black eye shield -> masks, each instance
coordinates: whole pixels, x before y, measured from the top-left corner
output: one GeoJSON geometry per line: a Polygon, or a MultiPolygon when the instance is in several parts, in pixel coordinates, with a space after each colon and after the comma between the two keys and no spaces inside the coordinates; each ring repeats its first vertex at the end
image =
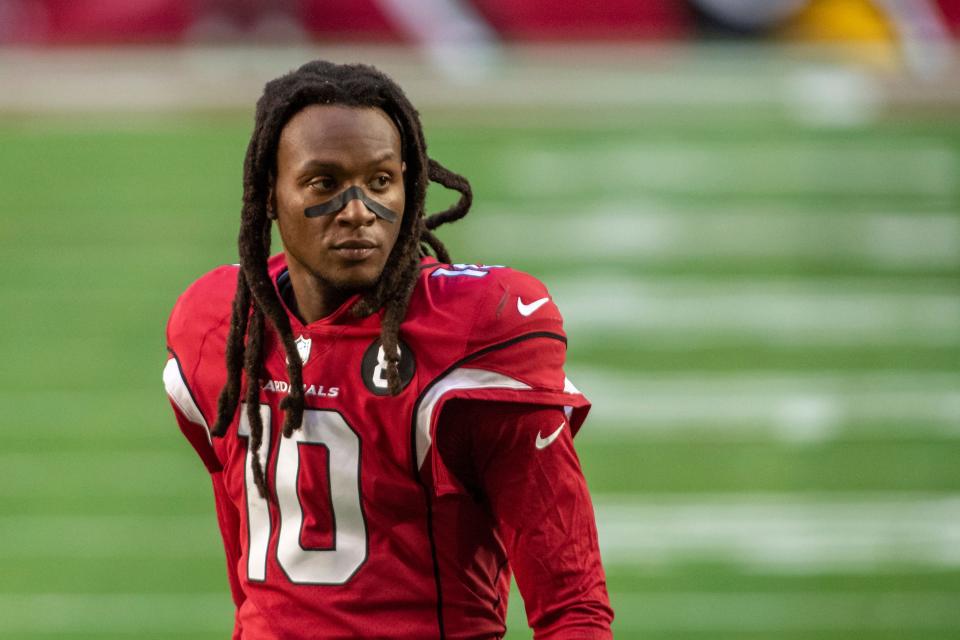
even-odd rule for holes
{"type": "Polygon", "coordinates": [[[307,218],[311,218],[338,213],[352,200],[357,199],[363,203],[368,210],[387,222],[392,223],[396,221],[398,214],[367,196],[365,192],[358,186],[352,186],[338,194],[326,202],[306,208],[303,213],[307,218]]]}

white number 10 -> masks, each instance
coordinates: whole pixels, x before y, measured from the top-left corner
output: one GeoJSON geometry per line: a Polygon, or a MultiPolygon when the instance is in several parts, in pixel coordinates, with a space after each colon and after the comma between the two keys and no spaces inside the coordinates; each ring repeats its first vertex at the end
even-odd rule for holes
{"type": "MultiPolygon", "coordinates": [[[[305,409],[302,428],[294,432],[292,438],[279,438],[275,481],[280,517],[277,554],[279,564],[292,583],[336,585],[348,582],[367,558],[367,537],[360,496],[360,439],[338,412],[305,409]],[[297,490],[301,445],[318,445],[327,447],[333,535],[333,547],[329,549],[308,549],[301,546],[300,537],[304,514],[297,490]]],[[[245,464],[245,486],[249,531],[247,576],[250,581],[264,581],[266,577],[266,564],[271,528],[269,506],[256,489],[251,468],[252,452],[249,447],[250,425],[242,407],[238,435],[249,440],[245,464]]],[[[259,452],[263,469],[267,468],[271,438],[270,406],[261,404],[260,411],[264,427],[263,442],[259,452]]]]}

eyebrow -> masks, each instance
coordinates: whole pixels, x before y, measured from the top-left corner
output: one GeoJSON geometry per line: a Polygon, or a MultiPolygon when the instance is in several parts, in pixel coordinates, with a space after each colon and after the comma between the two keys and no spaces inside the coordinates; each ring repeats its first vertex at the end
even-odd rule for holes
{"type": "MultiPolygon", "coordinates": [[[[311,158],[303,163],[300,168],[299,173],[304,173],[314,171],[341,171],[346,167],[341,163],[335,160],[324,160],[315,158],[311,158]]],[[[393,160],[397,159],[397,155],[391,148],[381,153],[374,155],[366,165],[371,166],[377,165],[389,160],[393,160]]]]}

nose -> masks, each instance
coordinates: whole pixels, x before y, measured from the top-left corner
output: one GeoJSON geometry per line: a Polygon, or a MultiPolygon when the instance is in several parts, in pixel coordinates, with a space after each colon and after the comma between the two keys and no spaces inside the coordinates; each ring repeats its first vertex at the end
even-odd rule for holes
{"type": "Polygon", "coordinates": [[[375,214],[369,210],[361,200],[355,198],[348,201],[343,208],[337,214],[337,220],[339,224],[347,226],[367,226],[373,223],[376,218],[375,214]]]}

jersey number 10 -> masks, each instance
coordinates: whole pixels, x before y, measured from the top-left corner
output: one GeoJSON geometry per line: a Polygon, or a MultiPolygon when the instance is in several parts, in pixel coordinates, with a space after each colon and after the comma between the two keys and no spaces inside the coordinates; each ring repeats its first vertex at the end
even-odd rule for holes
{"type": "MultiPolygon", "coordinates": [[[[347,583],[367,558],[367,536],[360,498],[360,440],[341,415],[334,411],[304,410],[302,429],[294,432],[291,438],[279,437],[274,485],[279,503],[279,529],[276,560],[290,581],[299,584],[335,585],[347,583]],[[302,546],[300,537],[304,514],[297,488],[301,445],[321,445],[328,449],[331,515],[334,535],[332,549],[310,549],[302,546]]],[[[266,563],[271,531],[269,503],[261,497],[255,484],[251,467],[252,453],[249,446],[250,428],[244,407],[242,407],[238,435],[248,441],[245,463],[245,488],[248,522],[247,576],[250,581],[261,582],[266,580],[266,563]]],[[[259,452],[264,470],[271,454],[271,413],[269,405],[260,405],[260,412],[264,427],[263,442],[259,452]]]]}

